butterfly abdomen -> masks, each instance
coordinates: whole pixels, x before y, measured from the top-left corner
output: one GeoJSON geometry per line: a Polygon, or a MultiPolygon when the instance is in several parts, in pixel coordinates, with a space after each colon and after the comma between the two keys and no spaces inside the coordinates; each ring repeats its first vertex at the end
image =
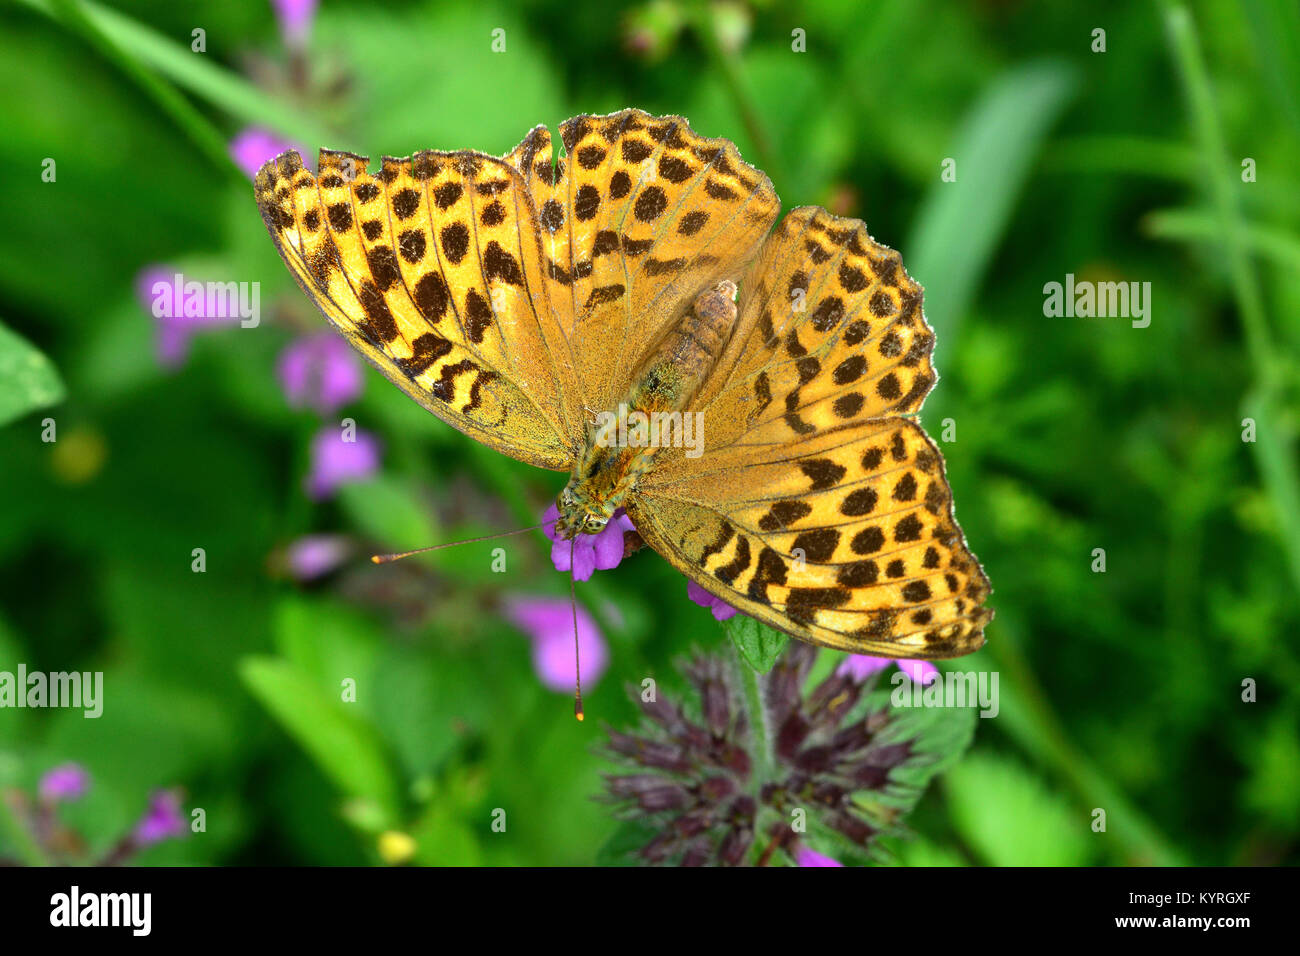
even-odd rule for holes
{"type": "Polygon", "coordinates": [[[724,281],[698,296],[689,312],[667,332],[642,363],[633,380],[627,403],[629,408],[649,413],[680,411],[693,397],[710,373],[729,340],[736,322],[737,310],[734,300],[736,286],[731,281],[724,281]]]}
{"type": "MultiPolygon", "coordinates": [[[[725,280],[697,297],[690,311],[652,347],[632,378],[633,383],[619,407],[600,413],[588,434],[587,443],[567,487],[573,516],[589,513],[607,517],[624,502],[636,478],[648,470],[659,448],[691,446],[697,456],[703,445],[702,423],[687,418],[691,413],[684,411],[710,373],[729,340],[737,319],[736,284],[725,280]]],[[[562,516],[566,525],[575,524],[574,518],[562,516]]]]}

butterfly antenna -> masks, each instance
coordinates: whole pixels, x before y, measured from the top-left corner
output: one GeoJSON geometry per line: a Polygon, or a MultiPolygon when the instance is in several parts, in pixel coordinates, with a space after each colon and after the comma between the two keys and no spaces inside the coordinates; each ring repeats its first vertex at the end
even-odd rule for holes
{"type": "Polygon", "coordinates": [[[571,541],[570,569],[571,573],[571,603],[574,627],[575,667],[575,700],[574,711],[577,721],[584,721],[584,712],[582,702],[580,672],[580,659],[576,597],[576,571],[573,558],[576,546],[576,536],[571,541]]]}
{"type": "Polygon", "coordinates": [[[520,534],[541,529],[545,526],[546,522],[540,524],[512,531],[497,533],[438,545],[430,546],[399,553],[373,555],[370,560],[376,564],[390,563],[410,556],[465,544],[478,542],[520,534]]]}

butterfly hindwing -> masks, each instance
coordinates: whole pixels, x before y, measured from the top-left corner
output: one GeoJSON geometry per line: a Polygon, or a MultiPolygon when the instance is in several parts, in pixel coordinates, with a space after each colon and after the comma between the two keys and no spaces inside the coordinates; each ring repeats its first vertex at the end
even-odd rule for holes
{"type": "Polygon", "coordinates": [[[946,658],[980,647],[991,612],[982,607],[989,585],[954,519],[941,454],[909,414],[916,412],[936,378],[930,360],[934,337],[922,314],[922,290],[905,272],[898,254],[874,242],[861,223],[805,207],[791,212],[765,245],[745,278],[736,328],[713,373],[690,407],[703,438],[702,453],[693,458],[682,449],[663,449],[641,482],[629,512],[646,541],[707,590],[748,614],[813,643],[880,656],[946,658]]]}
{"type": "Polygon", "coordinates": [[[987,579],[968,549],[952,514],[951,497],[940,454],[916,423],[904,418],[877,419],[802,439],[763,461],[734,450],[717,455],[694,473],[683,473],[674,483],[649,483],[628,509],[645,541],[703,587],[745,613],[810,642],[849,651],[882,656],[934,658],[956,656],[980,647],[991,612],[981,606],[989,591],[987,579]]]}

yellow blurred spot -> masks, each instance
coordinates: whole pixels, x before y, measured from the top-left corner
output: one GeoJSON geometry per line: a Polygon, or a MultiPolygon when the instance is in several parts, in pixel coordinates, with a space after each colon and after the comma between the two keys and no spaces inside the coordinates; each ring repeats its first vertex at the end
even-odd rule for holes
{"type": "Polygon", "coordinates": [[[67,484],[79,485],[91,481],[101,471],[108,455],[107,443],[101,433],[85,425],[71,428],[51,445],[51,467],[56,478],[67,484]]]}
{"type": "Polygon", "coordinates": [[[399,865],[407,862],[413,857],[416,850],[416,841],[406,833],[390,830],[381,834],[378,840],[378,852],[385,863],[392,865],[399,865]]]}

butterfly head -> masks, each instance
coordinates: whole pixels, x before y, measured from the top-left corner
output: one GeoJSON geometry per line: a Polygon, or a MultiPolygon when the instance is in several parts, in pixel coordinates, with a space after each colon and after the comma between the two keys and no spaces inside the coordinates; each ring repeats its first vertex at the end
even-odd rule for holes
{"type": "Polygon", "coordinates": [[[581,485],[571,481],[561,492],[556,501],[559,515],[554,529],[560,538],[565,540],[573,538],[580,534],[597,534],[605,529],[615,509],[611,503],[599,501],[596,497],[586,493],[581,485]]]}

